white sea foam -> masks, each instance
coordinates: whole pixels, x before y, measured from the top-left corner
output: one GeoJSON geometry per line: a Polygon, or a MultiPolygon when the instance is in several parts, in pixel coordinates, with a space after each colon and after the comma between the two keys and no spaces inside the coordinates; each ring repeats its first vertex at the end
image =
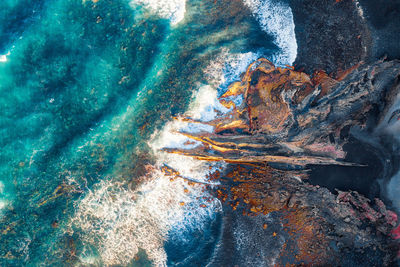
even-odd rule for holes
{"type": "Polygon", "coordinates": [[[0,182],[0,218],[2,215],[3,211],[9,204],[9,200],[7,199],[4,191],[5,191],[5,187],[3,182],[1,180],[0,182]]]}
{"type": "MultiPolygon", "coordinates": [[[[199,199],[199,185],[189,186],[185,180],[181,179],[171,180],[160,171],[155,170],[150,178],[135,190],[130,190],[115,182],[109,181],[99,183],[94,190],[88,192],[86,196],[79,203],[76,208],[76,213],[71,223],[71,229],[77,227],[85,233],[83,237],[84,244],[89,247],[91,245],[97,248],[103,264],[108,265],[121,264],[126,266],[138,252],[141,247],[156,266],[166,266],[166,254],[163,246],[165,241],[172,232],[176,236],[196,227],[201,227],[205,221],[212,219],[213,214],[219,207],[216,201],[207,204],[206,208],[198,207],[202,203],[199,199]]],[[[82,256],[82,262],[95,259],[87,253],[82,256]]]]}
{"type": "MultiPolygon", "coordinates": [[[[69,231],[81,230],[84,249],[79,256],[81,264],[108,265],[127,265],[142,248],[156,266],[166,266],[167,257],[163,244],[170,238],[179,239],[182,244],[189,242],[187,233],[194,229],[200,229],[209,221],[215,218],[216,213],[220,212],[221,204],[205,190],[203,183],[210,184],[207,174],[216,170],[225,168],[223,163],[199,161],[189,157],[163,152],[162,148],[192,149],[201,144],[178,133],[180,131],[192,133],[213,132],[213,127],[202,123],[192,123],[179,119],[167,123],[161,131],[155,133],[149,143],[157,159],[154,169],[137,188],[132,189],[112,180],[103,181],[98,184],[76,203],[76,212],[70,223],[69,231]],[[172,179],[159,170],[164,164],[178,171],[183,178],[172,179]],[[188,180],[198,182],[190,186],[188,180]],[[210,202],[203,200],[209,198],[210,202]]],[[[210,85],[202,86],[195,94],[191,105],[184,115],[200,122],[207,122],[228,111],[218,100],[218,88],[223,89],[227,84],[240,79],[240,74],[246,71],[247,66],[261,55],[254,53],[232,54],[225,50],[205,71],[210,85]]],[[[277,44],[282,50],[281,56],[276,56],[278,64],[292,64],[296,56],[297,45],[294,36],[293,18],[290,9],[282,4],[272,6],[271,2],[246,0],[265,31],[273,35],[277,44]]],[[[186,0],[159,1],[149,0],[133,0],[130,4],[141,5],[162,17],[169,19],[173,25],[179,23],[184,17],[186,0]]]]}
{"type": "Polygon", "coordinates": [[[7,207],[8,203],[8,201],[3,199],[0,199],[0,217],[2,214],[3,209],[7,207]]]}
{"type": "Polygon", "coordinates": [[[226,89],[226,86],[235,81],[240,80],[240,75],[245,72],[246,72],[248,65],[257,59],[262,56],[262,54],[253,52],[241,53],[230,53],[230,50],[224,49],[217,58],[210,63],[208,67],[204,71],[210,85],[214,87],[225,87],[220,89],[226,89]]]}
{"type": "Polygon", "coordinates": [[[202,143],[184,136],[178,132],[184,132],[194,134],[201,132],[213,132],[213,127],[202,122],[206,122],[215,119],[219,114],[223,114],[230,111],[223,106],[218,102],[217,90],[209,85],[201,86],[198,91],[194,93],[193,100],[184,116],[198,121],[198,123],[191,123],[180,119],[171,121],[166,124],[161,131],[154,134],[152,139],[149,143],[158,158],[160,164],[166,164],[170,167],[178,171],[183,176],[196,181],[204,183],[208,183],[207,176],[210,172],[224,167],[223,163],[207,162],[196,160],[190,157],[162,152],[162,148],[193,149],[202,143]]]}
{"type": "MultiPolygon", "coordinates": [[[[200,144],[177,133],[179,131],[193,132],[202,131],[212,131],[212,127],[199,123],[189,123],[182,120],[173,120],[165,125],[161,131],[154,134],[149,143],[158,159],[154,168],[148,175],[143,183],[134,190],[128,189],[121,184],[111,181],[102,181],[82,199],[76,205],[76,212],[69,227],[70,231],[78,227],[84,234],[82,238],[85,248],[80,257],[82,264],[97,263],[108,265],[118,264],[125,265],[129,263],[139,250],[143,249],[156,266],[166,266],[167,257],[164,247],[164,242],[172,238],[182,245],[190,241],[190,232],[196,229],[201,230],[207,222],[214,219],[216,214],[221,211],[221,204],[204,189],[205,184],[214,184],[207,179],[209,173],[224,167],[222,163],[200,161],[195,159],[162,151],[165,147],[190,149],[200,144]],[[159,169],[165,165],[178,171],[182,178],[171,179],[159,169]],[[90,250],[91,245],[97,248],[100,259],[96,258],[95,253],[90,250]]],[[[185,115],[200,119],[210,118],[215,115],[210,109],[210,105],[223,112],[224,110],[216,104],[217,96],[216,90],[204,85],[195,95],[193,103],[185,115]]]]}
{"type": "Polygon", "coordinates": [[[0,62],[7,62],[8,58],[7,60],[7,56],[11,55],[10,54],[10,52],[6,53],[8,54],[0,55],[0,62]]]}
{"type": "MultiPolygon", "coordinates": [[[[84,247],[83,252],[79,255],[81,264],[125,265],[130,262],[140,249],[143,249],[156,266],[165,266],[168,259],[163,245],[167,239],[179,240],[179,244],[183,245],[190,240],[190,232],[195,229],[201,229],[221,211],[221,205],[218,199],[213,198],[204,188],[204,184],[212,185],[216,183],[208,180],[208,174],[224,167],[224,163],[200,161],[189,157],[164,152],[161,148],[193,149],[201,143],[177,133],[181,131],[190,133],[207,132],[213,132],[213,127],[203,123],[229,111],[219,103],[217,90],[216,86],[204,85],[194,94],[193,100],[184,116],[200,121],[198,123],[188,122],[182,119],[169,121],[159,132],[155,132],[149,143],[157,159],[154,168],[141,183],[138,187],[133,190],[117,182],[110,180],[100,182],[80,200],[76,204],[76,212],[70,223],[69,231],[80,230],[84,247]],[[159,169],[165,165],[179,172],[181,178],[171,179],[159,169]],[[97,252],[93,251],[92,247],[96,248],[97,252]],[[188,181],[195,181],[192,185],[188,181]]],[[[256,53],[236,54],[232,55],[226,52],[224,56],[211,64],[207,69],[210,79],[219,80],[218,84],[224,81],[239,80],[240,73],[245,71],[249,63],[258,57],[256,53]]]]}
{"type": "Polygon", "coordinates": [[[284,64],[292,65],[296,58],[297,54],[297,45],[294,28],[295,28],[292,11],[290,7],[286,4],[275,0],[243,0],[244,2],[250,9],[259,22],[263,30],[275,38],[275,44],[279,47],[281,51],[273,56],[273,62],[278,65],[286,65],[284,64]]]}
{"type": "Polygon", "coordinates": [[[130,4],[139,4],[150,10],[158,15],[163,18],[169,19],[172,25],[176,24],[183,20],[186,10],[186,0],[133,0],[130,4]]]}
{"type": "Polygon", "coordinates": [[[220,103],[217,96],[217,90],[208,85],[205,86],[202,86],[196,94],[195,99],[190,106],[189,110],[186,113],[186,115],[192,118],[203,122],[207,122],[212,120],[216,118],[219,114],[223,114],[230,111],[220,103]]]}
{"type": "Polygon", "coordinates": [[[193,94],[193,100],[184,115],[198,122],[193,123],[180,119],[174,120],[167,123],[160,132],[155,133],[149,144],[157,155],[160,163],[166,164],[180,172],[181,175],[200,182],[209,183],[206,178],[211,170],[224,169],[224,163],[206,162],[193,159],[189,157],[161,152],[162,148],[193,149],[202,143],[182,135],[178,132],[183,132],[195,134],[201,132],[213,132],[213,127],[205,123],[215,119],[220,116],[230,111],[221,104],[218,98],[218,92],[216,88],[227,81],[231,82],[240,79],[240,74],[246,71],[248,65],[260,56],[253,52],[238,54],[232,54],[227,50],[223,50],[219,56],[206,68],[205,73],[211,85],[206,85],[202,86],[193,94]]]}
{"type": "Polygon", "coordinates": [[[182,128],[186,127],[187,123],[181,120],[178,120],[169,122],[164,126],[163,130],[156,134],[159,136],[150,143],[152,147],[155,152],[163,148],[184,148],[191,149],[195,147],[201,143],[197,141],[193,141],[190,145],[186,143],[192,140],[178,133],[177,131],[182,128]]]}

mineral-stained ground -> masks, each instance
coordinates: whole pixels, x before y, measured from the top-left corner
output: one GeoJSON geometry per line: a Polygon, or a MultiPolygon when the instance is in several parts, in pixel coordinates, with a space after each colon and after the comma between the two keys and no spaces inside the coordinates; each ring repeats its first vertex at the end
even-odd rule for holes
{"type": "MultiPolygon", "coordinates": [[[[251,233],[257,235],[257,239],[281,242],[278,247],[265,245],[265,255],[253,255],[249,252],[236,251],[232,261],[245,263],[258,257],[265,257],[275,251],[280,251],[275,263],[279,265],[293,264],[340,265],[362,264],[375,265],[379,264],[390,265],[397,253],[397,245],[392,238],[397,224],[397,214],[387,209],[382,201],[376,198],[372,201],[354,191],[344,191],[331,192],[327,189],[308,182],[311,165],[335,165],[364,169],[363,162],[349,162],[343,147],[349,139],[348,127],[358,127],[366,132],[381,122],[387,123],[383,117],[378,117],[372,122],[368,121],[370,112],[377,109],[383,113],[396,101],[392,98],[399,90],[400,61],[377,62],[372,64],[361,64],[338,77],[332,78],[324,72],[315,73],[311,76],[288,68],[276,68],[266,59],[260,59],[251,65],[241,81],[234,83],[220,99],[222,104],[234,108],[223,117],[208,123],[215,126],[215,132],[192,135],[181,133],[203,144],[192,150],[166,150],[172,153],[179,153],[202,160],[214,161],[223,160],[230,163],[226,173],[215,173],[212,178],[222,182],[214,193],[236,212],[231,214],[233,222],[245,220],[247,227],[261,229],[251,233]],[[242,94],[245,100],[239,107],[227,98],[242,94]],[[268,216],[261,219],[254,218],[261,214],[268,216]]],[[[224,233],[228,241],[231,229],[227,228],[224,233]]]]}
{"type": "Polygon", "coordinates": [[[246,0],[128,1],[116,0],[22,1],[0,2],[0,49],[14,47],[0,57],[0,91],[2,147],[0,155],[0,215],[0,266],[330,266],[399,266],[400,249],[399,198],[396,194],[400,165],[400,2],[393,0],[246,0]],[[188,111],[192,93],[197,90],[208,93],[206,101],[216,101],[207,121],[188,111]],[[236,72],[217,60],[227,54],[245,66],[235,78],[224,80],[214,88],[210,76],[224,71],[230,74],[236,72]],[[283,36],[293,34],[294,38],[287,41],[283,36]],[[34,10],[21,12],[23,6],[34,10]],[[268,16],[260,16],[264,7],[268,16]]]}
{"type": "MultiPolygon", "coordinates": [[[[211,177],[222,183],[213,193],[227,206],[232,208],[225,219],[227,225],[223,230],[223,244],[213,262],[216,265],[244,265],[271,261],[271,255],[275,255],[272,263],[281,266],[315,265],[320,266],[391,266],[396,260],[399,247],[396,239],[400,237],[396,212],[386,209],[384,202],[377,197],[385,198],[384,194],[363,191],[369,198],[360,194],[350,185],[343,191],[337,189],[341,183],[341,175],[347,171],[362,174],[369,164],[358,157],[348,155],[351,139],[357,138],[361,147],[371,145],[368,139],[379,140],[368,153],[375,154],[379,163],[381,181],[386,181],[398,170],[398,149],[392,135],[384,132],[377,133],[376,128],[392,124],[400,118],[399,111],[396,107],[400,90],[400,60],[394,59],[398,52],[393,52],[390,60],[380,53],[389,40],[377,40],[376,29],[360,11],[358,1],[292,1],[299,41],[299,53],[294,67],[276,67],[264,58],[252,63],[240,81],[232,83],[225,94],[220,97],[220,103],[232,111],[208,123],[215,128],[213,133],[181,134],[203,144],[191,150],[165,149],[171,153],[183,154],[200,160],[228,162],[229,166],[223,173],[217,172],[211,177]],[[230,245],[231,240],[236,238],[237,227],[241,228],[244,250],[230,245]],[[329,170],[334,172],[336,167],[338,172],[328,189],[322,186],[329,170]],[[237,106],[233,100],[236,96],[242,96],[244,101],[237,106]],[[262,253],[252,247],[264,247],[262,253]]],[[[365,180],[357,183],[372,183],[365,174],[365,180]]],[[[189,118],[180,118],[195,123],[199,123],[189,118]]],[[[365,153],[362,148],[358,148],[359,153],[365,153]]],[[[399,43],[392,45],[399,49],[399,43]]]]}

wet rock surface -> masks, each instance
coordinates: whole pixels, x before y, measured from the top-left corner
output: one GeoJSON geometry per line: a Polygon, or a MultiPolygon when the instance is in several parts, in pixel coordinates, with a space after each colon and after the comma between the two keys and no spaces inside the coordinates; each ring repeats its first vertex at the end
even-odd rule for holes
{"type": "MultiPolygon", "coordinates": [[[[362,64],[337,77],[333,78],[322,72],[311,75],[288,68],[277,68],[268,60],[260,59],[250,66],[240,82],[233,83],[220,99],[221,104],[232,109],[226,115],[209,122],[215,129],[214,133],[182,134],[203,144],[191,150],[165,150],[172,153],[184,154],[201,160],[229,162],[226,173],[215,173],[214,179],[222,183],[215,191],[215,196],[225,203],[226,216],[222,232],[223,246],[216,251],[215,266],[237,264],[254,266],[262,262],[280,266],[291,264],[297,265],[346,266],[390,266],[394,264],[398,249],[396,238],[397,215],[388,209],[379,198],[368,198],[344,185],[343,191],[335,190],[335,182],[327,189],[309,181],[314,166],[339,166],[343,168],[357,168],[361,170],[372,163],[366,158],[357,161],[355,156],[347,157],[345,147],[353,137],[349,129],[359,129],[365,136],[372,135],[377,125],[388,123],[386,119],[400,89],[400,61],[378,61],[372,64],[362,64]],[[232,98],[243,96],[243,101],[237,106],[232,98]],[[237,257],[226,257],[227,250],[237,257]],[[243,249],[253,248],[246,253],[243,249]]],[[[378,156],[395,154],[388,147],[370,147],[378,156]]],[[[394,165],[384,163],[380,175],[385,176],[393,172],[394,165]]],[[[318,179],[322,181],[329,176],[320,171],[318,179]]],[[[374,138],[390,138],[388,135],[374,138]]],[[[373,187],[372,182],[367,188],[373,187]]]]}
{"type": "Polygon", "coordinates": [[[372,60],[386,57],[391,60],[393,59],[400,58],[400,1],[396,0],[387,1],[379,0],[360,0],[359,3],[362,8],[365,19],[366,18],[368,27],[370,28],[372,40],[372,46],[370,55],[372,60]]]}
{"type": "Polygon", "coordinates": [[[342,1],[328,0],[317,1],[309,0],[292,0],[290,3],[294,16],[296,37],[298,44],[298,52],[296,60],[294,64],[296,68],[301,69],[309,73],[319,70],[324,70],[329,73],[338,71],[340,69],[347,69],[352,66],[365,59],[369,56],[371,43],[371,34],[361,10],[358,7],[357,1],[346,0],[342,1]]]}
{"type": "Polygon", "coordinates": [[[294,179],[289,179],[280,172],[268,167],[238,165],[231,168],[227,174],[220,177],[223,186],[229,184],[229,189],[225,191],[221,188],[217,193],[221,199],[225,199],[225,219],[221,237],[223,245],[218,249],[213,261],[214,266],[227,266],[235,263],[244,266],[254,266],[261,262],[266,262],[271,265],[286,266],[287,264],[296,265],[340,266],[389,266],[393,263],[396,249],[395,245],[388,236],[396,223],[397,217],[393,212],[387,210],[382,202],[378,199],[371,201],[356,192],[337,192],[336,196],[324,188],[307,184],[294,179]],[[230,250],[231,258],[222,255],[230,250]],[[231,212],[230,205],[235,212],[231,212]]]}
{"type": "MultiPolygon", "coordinates": [[[[276,68],[272,63],[265,59],[260,59],[250,65],[241,82],[234,82],[220,99],[221,104],[232,110],[226,115],[206,123],[215,127],[214,133],[202,133],[195,135],[181,133],[186,136],[201,142],[203,145],[191,151],[183,150],[166,150],[171,152],[194,156],[200,159],[217,160],[227,160],[233,162],[265,162],[290,165],[294,167],[305,166],[310,164],[323,165],[338,165],[351,166],[363,164],[342,161],[347,154],[342,150],[348,139],[348,128],[356,126],[371,130],[384,117],[378,115],[373,122],[367,121],[371,114],[377,110],[383,113],[393,103],[395,94],[399,90],[400,84],[398,78],[400,67],[400,61],[379,62],[369,65],[362,65],[355,69],[348,75],[334,79],[324,74],[315,75],[311,77],[305,73],[286,68],[276,68]],[[237,106],[231,97],[243,97],[241,104],[237,106]]],[[[183,120],[191,121],[189,117],[183,120]]]]}
{"type": "Polygon", "coordinates": [[[349,68],[361,61],[370,62],[386,57],[390,60],[400,58],[400,2],[396,0],[387,1],[379,0],[362,0],[358,1],[348,0],[326,0],[320,1],[304,0],[289,0],[294,15],[296,37],[298,45],[298,54],[295,63],[296,68],[311,73],[317,70],[324,70],[330,73],[349,68]]]}
{"type": "MultiPolygon", "coordinates": [[[[147,265],[196,266],[394,266],[399,249],[400,229],[390,200],[385,198],[384,185],[399,169],[399,144],[395,142],[400,125],[399,1],[345,0],[287,0],[293,12],[295,25],[286,5],[276,8],[280,0],[254,1],[256,8],[247,9],[242,0],[206,1],[165,1],[186,3],[187,12],[182,23],[169,28],[167,19],[158,19],[141,7],[134,11],[127,1],[41,1],[46,3],[25,5],[27,1],[21,0],[16,9],[6,13],[0,43],[2,77],[11,78],[4,86],[4,114],[8,131],[2,143],[8,143],[1,158],[7,159],[0,188],[8,199],[0,199],[0,206],[5,212],[1,220],[0,266],[123,265],[147,265]],[[296,52],[291,26],[295,26],[298,53],[294,67],[275,66],[265,58],[258,59],[241,75],[224,82],[217,109],[210,112],[218,115],[209,124],[186,117],[178,118],[191,124],[202,123],[204,127],[195,127],[185,133],[186,126],[172,126],[165,139],[182,135],[190,139],[181,146],[171,146],[168,140],[154,146],[155,157],[148,148],[155,130],[188,107],[192,91],[207,80],[205,70],[223,48],[235,53],[266,51],[265,57],[280,50],[291,60],[296,52]],[[158,152],[160,147],[168,147],[167,152],[181,154],[213,163],[188,160],[158,152]],[[278,23],[271,33],[259,13],[273,14],[268,19],[278,23]],[[16,17],[17,11],[26,6],[26,10],[16,17]],[[9,52],[7,46],[15,44],[15,50],[9,52]],[[225,85],[235,80],[225,93],[225,85]],[[194,217],[208,222],[200,224],[194,217]],[[212,172],[210,179],[203,177],[212,172]]],[[[206,101],[218,95],[210,80],[206,101]]],[[[216,67],[231,72],[226,56],[216,67]]],[[[255,53],[246,53],[239,63],[247,64],[255,53]]]]}
{"type": "MultiPolygon", "coordinates": [[[[238,264],[252,266],[266,262],[270,265],[278,265],[365,266],[390,266],[395,263],[398,249],[397,238],[397,215],[386,208],[385,204],[373,194],[368,195],[371,199],[345,186],[342,191],[336,189],[334,182],[329,189],[308,182],[314,166],[334,166],[363,169],[372,163],[366,158],[352,156],[348,158],[346,148],[353,137],[352,129],[356,129],[365,136],[373,136],[378,125],[390,123],[387,118],[400,90],[400,60],[378,61],[369,64],[360,62],[346,70],[330,76],[322,70],[311,75],[288,68],[276,67],[266,59],[260,59],[249,66],[241,81],[231,84],[226,93],[220,97],[220,103],[231,110],[227,114],[207,123],[215,128],[213,133],[201,132],[197,134],[180,133],[203,144],[191,150],[165,149],[169,152],[186,155],[202,160],[215,161],[224,161],[229,164],[225,174],[215,173],[213,178],[219,181],[220,185],[215,191],[215,196],[225,203],[224,223],[222,229],[222,246],[216,250],[213,260],[213,266],[238,264]],[[227,251],[236,256],[227,258],[227,251]],[[243,101],[234,101],[242,96],[243,101]]],[[[397,151],[383,145],[369,147],[383,163],[397,151]]],[[[388,178],[396,167],[392,164],[382,163],[379,175],[388,178]]],[[[318,175],[319,182],[329,175],[322,171],[318,175]]],[[[384,134],[373,138],[390,140],[390,136],[384,134]]],[[[190,118],[180,118],[193,123],[198,123],[190,118]]],[[[370,183],[365,192],[377,184],[370,183]]]]}

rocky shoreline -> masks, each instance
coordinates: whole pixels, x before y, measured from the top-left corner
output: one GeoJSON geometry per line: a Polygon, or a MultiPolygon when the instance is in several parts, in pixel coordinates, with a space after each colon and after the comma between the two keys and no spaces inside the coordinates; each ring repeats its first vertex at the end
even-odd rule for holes
{"type": "MultiPolygon", "coordinates": [[[[191,150],[166,149],[167,152],[181,154],[201,160],[226,162],[230,165],[224,173],[216,173],[214,178],[222,184],[215,191],[215,196],[225,203],[225,210],[232,209],[237,212],[224,214],[233,217],[223,224],[224,246],[228,246],[234,233],[243,228],[247,229],[248,239],[258,244],[267,255],[276,255],[274,259],[279,266],[289,264],[313,264],[335,266],[360,266],[364,264],[389,266],[394,263],[398,250],[397,237],[397,214],[386,208],[385,204],[377,198],[371,200],[348,187],[345,191],[335,190],[331,192],[317,184],[309,184],[311,166],[339,166],[365,168],[365,162],[349,162],[344,149],[351,135],[349,128],[359,128],[366,135],[370,135],[379,123],[389,123],[385,118],[400,89],[400,83],[397,77],[400,73],[400,60],[380,61],[370,64],[362,64],[336,79],[331,78],[325,73],[314,74],[312,78],[305,73],[286,68],[277,68],[266,59],[259,59],[250,66],[241,81],[231,84],[228,91],[220,97],[221,104],[232,109],[228,114],[206,124],[216,127],[214,133],[182,134],[203,144],[191,150]],[[238,106],[230,99],[243,95],[244,101],[238,106]],[[269,246],[276,239],[281,240],[280,246],[269,246]],[[243,219],[264,214],[263,219],[243,219]],[[379,110],[377,117],[372,120],[370,115],[379,110]],[[273,233],[264,226],[273,224],[273,233]],[[254,228],[265,229],[254,232],[254,228]]],[[[227,257],[223,255],[216,256],[216,265],[233,264],[254,265],[259,255],[245,254],[235,246],[235,255],[240,255],[231,262],[219,262],[227,257]]],[[[223,248],[218,253],[226,253],[227,248],[223,248]]],[[[392,164],[386,164],[385,168],[393,168],[392,164]]],[[[384,170],[389,175],[393,170],[384,170]]],[[[252,247],[248,244],[243,247],[252,247]]]]}
{"type": "MultiPolygon", "coordinates": [[[[395,9],[387,19],[393,19],[380,26],[375,17],[376,4],[371,1],[331,0],[316,1],[308,0],[293,0],[289,2],[293,11],[298,49],[298,54],[293,68],[275,68],[269,61],[261,59],[251,65],[240,81],[230,85],[229,90],[220,99],[221,104],[234,109],[224,118],[209,122],[217,130],[212,134],[184,135],[202,143],[202,147],[189,151],[169,150],[168,152],[182,154],[202,160],[217,161],[222,160],[230,164],[225,173],[214,175],[222,183],[215,191],[215,195],[225,203],[224,221],[221,233],[221,244],[211,261],[211,265],[220,266],[231,265],[256,266],[259,261],[273,265],[364,266],[392,266],[397,264],[400,230],[394,208],[385,191],[386,182],[399,170],[399,147],[392,134],[377,129],[394,123],[400,117],[393,108],[400,90],[400,63],[398,54],[400,42],[392,42],[400,35],[398,18],[392,15],[400,10],[399,5],[389,4],[395,9]],[[363,168],[372,163],[381,166],[379,177],[355,180],[371,193],[365,196],[355,191],[350,184],[345,190],[334,190],[344,181],[339,181],[348,167],[363,168]],[[329,186],[331,191],[319,185],[328,171],[335,172],[335,168],[328,169],[323,166],[344,166],[329,183],[321,183],[329,186]],[[364,153],[367,145],[374,158],[367,162],[356,153],[364,153]],[[245,101],[238,107],[229,99],[241,95],[245,101]],[[310,180],[314,171],[312,166],[322,166],[318,174],[318,179],[310,180]],[[352,156],[347,155],[351,139],[358,140],[352,146],[352,156]],[[242,249],[231,245],[233,241],[243,244],[242,249]],[[237,236],[237,232],[243,232],[245,236],[237,236]]],[[[376,16],[384,18],[385,9],[380,9],[376,16]]],[[[356,176],[366,173],[352,169],[356,176]]]]}
{"type": "MultiPolygon", "coordinates": [[[[299,46],[297,59],[294,64],[296,69],[305,71],[309,74],[322,70],[327,72],[334,79],[342,71],[358,65],[370,66],[379,61],[400,59],[400,1],[343,0],[337,1],[332,0],[316,1],[304,1],[290,0],[290,5],[293,11],[295,24],[296,38],[299,46]]],[[[385,108],[371,110],[368,114],[368,129],[362,133],[353,130],[351,135],[357,135],[356,139],[365,145],[375,147],[375,153],[380,155],[384,176],[382,180],[384,185],[380,189],[380,197],[389,201],[385,202],[390,205],[390,201],[387,198],[385,187],[388,181],[399,169],[399,155],[398,142],[389,135],[382,137],[371,136],[391,106],[387,104],[385,108]],[[375,139],[372,143],[366,139],[375,139]],[[369,136],[365,136],[365,132],[369,132],[369,136]]],[[[398,92],[394,91],[393,95],[381,101],[386,103],[393,102],[398,92]]],[[[393,73],[393,81],[398,81],[398,74],[393,73]]]]}

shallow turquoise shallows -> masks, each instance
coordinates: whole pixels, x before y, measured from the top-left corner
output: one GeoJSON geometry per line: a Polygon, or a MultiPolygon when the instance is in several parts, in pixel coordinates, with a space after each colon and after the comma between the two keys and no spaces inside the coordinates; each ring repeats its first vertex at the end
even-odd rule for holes
{"type": "MultiPolygon", "coordinates": [[[[76,204],[96,183],[109,179],[119,180],[128,187],[136,187],[138,177],[143,176],[145,166],[154,161],[147,144],[151,135],[173,116],[184,112],[194,91],[207,82],[203,71],[224,48],[236,53],[253,51],[267,54],[277,49],[270,36],[261,30],[257,21],[240,1],[223,1],[203,0],[187,1],[184,19],[176,24],[145,6],[124,0],[33,0],[3,0],[0,4],[0,54],[6,55],[6,62],[0,62],[0,239],[0,266],[71,266],[78,263],[78,257],[83,247],[78,230],[71,234],[66,230],[69,220],[74,213],[76,204]]],[[[169,259],[178,262],[186,256],[167,249],[169,259]]],[[[133,265],[144,266],[151,263],[142,254],[140,260],[132,261],[133,265]]],[[[175,247],[170,241],[169,248],[175,247]]]]}

